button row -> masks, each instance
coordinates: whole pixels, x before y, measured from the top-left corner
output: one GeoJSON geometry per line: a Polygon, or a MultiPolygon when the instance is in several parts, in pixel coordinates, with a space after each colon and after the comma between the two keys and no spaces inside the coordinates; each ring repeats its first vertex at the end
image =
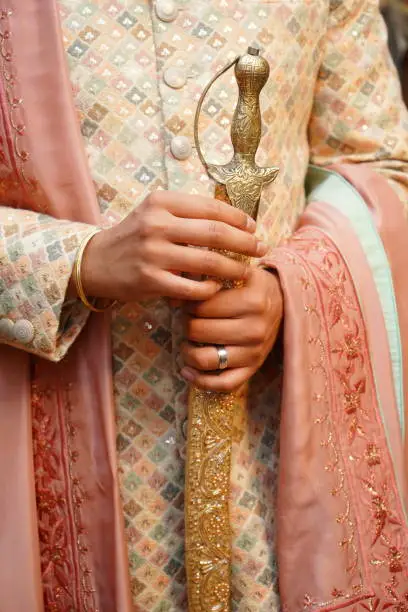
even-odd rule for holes
{"type": "MultiPolygon", "coordinates": [[[[185,136],[178,135],[172,138],[170,145],[170,150],[173,156],[179,161],[183,161],[189,158],[192,152],[192,146],[190,140],[185,136]]],[[[181,67],[171,66],[164,71],[163,78],[165,84],[173,89],[180,89],[184,87],[187,81],[187,75],[185,70],[181,67]]],[[[156,0],[155,7],[155,11],[158,18],[164,22],[172,22],[177,18],[178,12],[178,8],[174,0],[156,0]]]]}
{"type": "Polygon", "coordinates": [[[35,332],[34,328],[31,322],[25,319],[18,320],[15,324],[11,319],[3,318],[0,321],[0,338],[4,338],[6,340],[24,345],[30,344],[34,338],[35,332]]]}

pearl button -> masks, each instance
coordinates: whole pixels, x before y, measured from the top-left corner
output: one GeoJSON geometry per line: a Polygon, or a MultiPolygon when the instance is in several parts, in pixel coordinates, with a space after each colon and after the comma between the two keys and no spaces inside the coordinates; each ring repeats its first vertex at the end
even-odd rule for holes
{"type": "Polygon", "coordinates": [[[156,15],[161,21],[166,22],[171,22],[175,20],[178,13],[178,9],[174,0],[157,0],[155,6],[156,15]]]}
{"type": "Polygon", "coordinates": [[[192,151],[192,147],[189,139],[185,136],[176,136],[171,140],[170,148],[171,152],[175,158],[181,161],[186,159],[190,156],[192,151]]]}
{"type": "Polygon", "coordinates": [[[4,318],[0,319],[0,337],[1,337],[8,340],[12,340],[14,339],[13,328],[14,330],[14,325],[13,321],[7,318],[4,318]]]}
{"type": "Polygon", "coordinates": [[[179,89],[183,87],[186,83],[187,79],[186,72],[182,68],[174,67],[170,67],[165,70],[163,77],[166,84],[170,87],[174,89],[179,89]]]}
{"type": "Polygon", "coordinates": [[[27,320],[23,319],[18,321],[14,324],[13,334],[16,342],[25,345],[31,343],[34,337],[34,328],[31,322],[27,320]]]}

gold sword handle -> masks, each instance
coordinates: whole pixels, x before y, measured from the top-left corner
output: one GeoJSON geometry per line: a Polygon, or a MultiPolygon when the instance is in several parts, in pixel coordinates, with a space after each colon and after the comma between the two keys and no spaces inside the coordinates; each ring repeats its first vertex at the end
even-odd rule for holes
{"type": "Polygon", "coordinates": [[[269,74],[269,65],[267,61],[259,55],[259,49],[249,47],[247,54],[238,59],[235,65],[235,75],[239,90],[238,100],[231,126],[231,140],[234,148],[235,156],[244,156],[254,160],[260,142],[262,127],[261,121],[260,100],[260,93],[268,78],[269,74]]]}

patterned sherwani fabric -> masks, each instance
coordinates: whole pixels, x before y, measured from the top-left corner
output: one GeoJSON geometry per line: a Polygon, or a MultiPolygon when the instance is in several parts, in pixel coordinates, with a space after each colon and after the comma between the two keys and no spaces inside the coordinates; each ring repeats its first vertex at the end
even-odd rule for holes
{"type": "MultiPolygon", "coordinates": [[[[261,98],[264,129],[258,160],[264,166],[280,166],[279,180],[264,191],[260,213],[259,232],[272,246],[291,232],[304,203],[304,178],[309,162],[324,165],[334,162],[368,163],[387,177],[405,200],[408,177],[407,117],[401,103],[399,85],[386,49],[386,34],[375,0],[285,0],[177,0],[178,14],[173,22],[162,21],[150,0],[60,0],[61,24],[75,102],[99,202],[107,224],[118,222],[156,188],[212,195],[214,186],[203,170],[194,147],[188,160],[178,161],[170,151],[171,139],[180,134],[192,141],[195,106],[206,84],[220,68],[251,45],[259,46],[271,65],[271,74],[261,98]],[[166,84],[166,70],[172,66],[184,71],[186,83],[178,90],[166,84]]],[[[117,447],[133,599],[136,611],[179,612],[187,609],[183,545],[184,526],[183,501],[187,387],[178,374],[177,354],[182,332],[180,314],[161,301],[155,303],[129,304],[115,310],[112,324],[114,388],[117,410],[117,447]]],[[[274,555],[274,487],[276,480],[280,389],[279,364],[270,359],[267,381],[261,371],[252,384],[247,417],[237,420],[233,460],[233,607],[243,612],[278,610],[277,571],[274,555]]],[[[1,315],[15,321],[24,318],[35,324],[36,336],[29,347],[4,336],[4,341],[52,360],[61,359],[87,321],[83,308],[62,307],[76,249],[86,226],[56,221],[36,214],[0,208],[1,315]]],[[[214,162],[226,161],[231,154],[229,131],[237,90],[231,72],[215,83],[204,105],[199,131],[207,158],[214,162]]]]}

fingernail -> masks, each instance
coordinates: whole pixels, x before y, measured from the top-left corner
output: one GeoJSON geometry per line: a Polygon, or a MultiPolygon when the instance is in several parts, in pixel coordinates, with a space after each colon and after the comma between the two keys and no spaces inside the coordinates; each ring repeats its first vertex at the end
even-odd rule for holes
{"type": "Polygon", "coordinates": [[[185,378],[187,381],[192,382],[195,380],[196,376],[195,372],[191,369],[187,367],[183,367],[180,373],[184,379],[185,378]]]}
{"type": "Polygon", "coordinates": [[[256,223],[251,217],[247,216],[247,229],[252,232],[254,232],[256,229],[256,223]]]}
{"type": "Polygon", "coordinates": [[[265,243],[261,241],[259,241],[257,247],[257,254],[260,256],[265,255],[268,250],[268,245],[265,243]]]}

